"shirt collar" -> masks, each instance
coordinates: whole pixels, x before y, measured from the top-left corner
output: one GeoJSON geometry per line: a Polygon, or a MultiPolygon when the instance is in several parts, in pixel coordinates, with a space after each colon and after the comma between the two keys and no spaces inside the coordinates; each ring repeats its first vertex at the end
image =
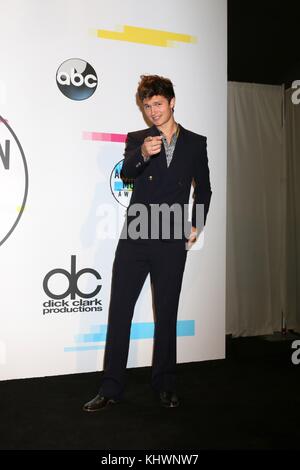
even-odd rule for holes
{"type": "MultiPolygon", "coordinates": [[[[174,142],[173,141],[173,140],[177,140],[180,130],[180,126],[177,122],[177,128],[173,135],[172,136],[170,143],[174,142]]],[[[161,130],[157,129],[159,133],[163,138],[166,142],[167,140],[164,134],[161,130]]]]}

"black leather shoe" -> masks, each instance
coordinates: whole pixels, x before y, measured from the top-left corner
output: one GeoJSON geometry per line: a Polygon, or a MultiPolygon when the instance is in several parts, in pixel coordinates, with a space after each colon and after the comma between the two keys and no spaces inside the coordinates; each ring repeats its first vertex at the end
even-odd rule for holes
{"type": "Polygon", "coordinates": [[[114,405],[120,402],[114,399],[115,398],[105,397],[98,394],[95,398],[88,402],[83,406],[83,410],[88,412],[92,412],[99,411],[105,409],[107,409],[110,405],[114,405]]]}
{"type": "Polygon", "coordinates": [[[159,393],[160,404],[164,407],[169,408],[178,407],[180,403],[177,395],[176,392],[167,392],[163,391],[159,393]]]}

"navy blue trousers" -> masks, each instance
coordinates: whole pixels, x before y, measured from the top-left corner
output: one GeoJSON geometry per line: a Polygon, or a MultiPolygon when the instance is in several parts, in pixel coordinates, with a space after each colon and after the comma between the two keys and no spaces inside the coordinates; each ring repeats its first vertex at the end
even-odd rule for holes
{"type": "Polygon", "coordinates": [[[125,375],[129,349],[131,324],[134,312],[134,308],[146,278],[149,273],[152,286],[155,328],[154,335],[154,345],[152,363],[152,385],[155,391],[174,391],[176,386],[176,327],[178,306],[187,252],[183,241],[140,240],[136,241],[128,240],[120,240],[117,247],[112,272],[111,292],[105,353],[104,358],[104,367],[101,380],[100,395],[122,399],[125,386],[125,375]]]}

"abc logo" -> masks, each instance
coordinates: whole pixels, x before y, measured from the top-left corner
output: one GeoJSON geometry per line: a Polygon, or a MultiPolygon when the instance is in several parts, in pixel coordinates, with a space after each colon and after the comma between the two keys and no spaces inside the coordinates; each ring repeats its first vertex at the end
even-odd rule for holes
{"type": "Polygon", "coordinates": [[[61,92],[67,97],[73,100],[77,100],[79,101],[84,100],[92,96],[97,87],[98,81],[96,73],[93,67],[85,61],[80,59],[68,59],[59,66],[56,75],[56,79],[57,85],[61,92]]]}
{"type": "Polygon", "coordinates": [[[78,281],[81,275],[88,273],[93,275],[97,280],[101,279],[100,274],[96,270],[89,268],[84,268],[77,272],[76,269],[76,256],[72,254],[71,259],[71,271],[69,272],[66,270],[61,268],[50,271],[45,277],[43,282],[43,286],[44,290],[48,297],[55,299],[63,299],[70,295],[71,299],[75,299],[76,294],[77,295],[82,298],[86,298],[87,299],[96,296],[102,287],[99,283],[94,290],[88,293],[84,293],[79,290],[78,285],[78,281]],[[66,291],[61,293],[57,293],[50,291],[48,284],[51,277],[57,274],[65,275],[68,281],[68,287],[66,291]]]}

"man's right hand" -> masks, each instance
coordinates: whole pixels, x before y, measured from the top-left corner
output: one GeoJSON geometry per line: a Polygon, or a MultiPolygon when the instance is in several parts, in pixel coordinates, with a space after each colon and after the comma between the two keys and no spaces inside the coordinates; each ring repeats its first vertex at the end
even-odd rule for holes
{"type": "Polygon", "coordinates": [[[141,147],[142,156],[147,159],[154,155],[159,153],[161,150],[162,140],[162,136],[149,136],[145,138],[144,142],[141,147]]]}

